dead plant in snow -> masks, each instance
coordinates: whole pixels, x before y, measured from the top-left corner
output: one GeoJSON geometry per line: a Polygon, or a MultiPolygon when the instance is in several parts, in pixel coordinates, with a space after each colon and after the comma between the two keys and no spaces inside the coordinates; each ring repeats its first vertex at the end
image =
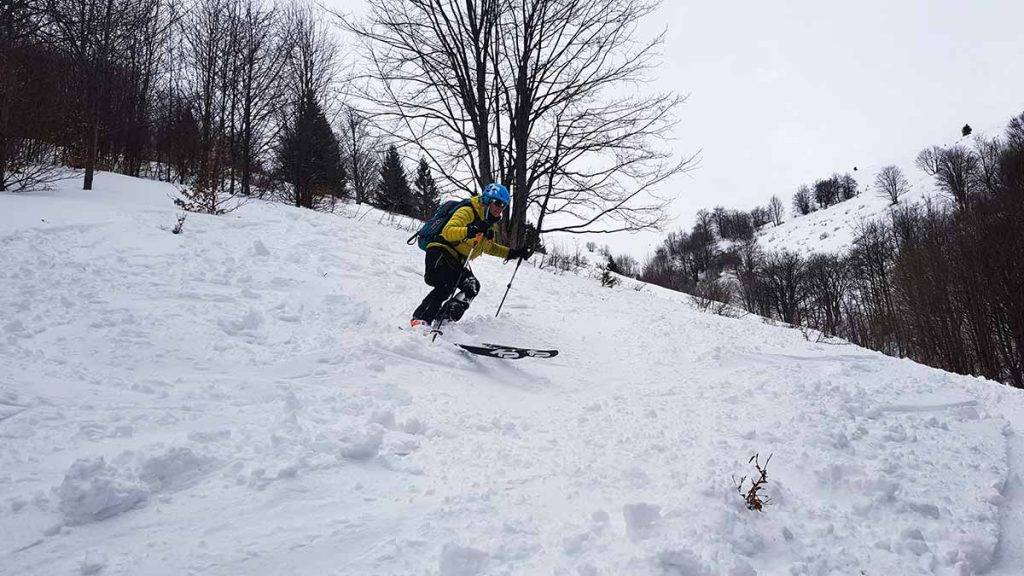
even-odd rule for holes
{"type": "Polygon", "coordinates": [[[747,476],[742,477],[737,484],[736,488],[743,498],[746,506],[748,510],[757,511],[763,511],[763,507],[771,501],[770,498],[762,497],[759,493],[764,487],[767,482],[767,467],[773,454],[770,454],[763,466],[759,464],[759,454],[755,453],[748,461],[748,463],[753,463],[759,475],[756,480],[751,478],[750,486],[744,493],[744,485],[747,479],[747,476]]]}

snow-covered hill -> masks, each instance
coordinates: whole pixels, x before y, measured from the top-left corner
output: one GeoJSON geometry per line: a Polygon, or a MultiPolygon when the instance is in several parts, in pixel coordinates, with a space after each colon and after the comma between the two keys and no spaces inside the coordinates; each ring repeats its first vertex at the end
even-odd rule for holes
{"type": "Polygon", "coordinates": [[[591,279],[523,266],[500,318],[492,316],[512,268],[492,258],[474,266],[485,290],[448,340],[558,347],[557,359],[508,361],[470,356],[449,345],[400,329],[423,294],[422,253],[405,245],[406,232],[377,226],[376,220],[310,212],[258,201],[224,217],[190,215],[180,236],[169,233],[176,216],[163,184],[101,173],[94,193],[65,188],[51,193],[0,196],[0,574],[426,574],[729,575],[814,574],[1021,574],[1024,545],[1024,399],[1021,392],[981,379],[957,376],[858,348],[809,342],[796,330],[698,313],[678,294],[653,288],[607,290],[591,279]],[[746,510],[734,482],[754,472],[747,459],[772,454],[763,514],[746,510]]]}
{"type": "MultiPolygon", "coordinates": [[[[778,227],[768,224],[757,233],[758,244],[768,252],[790,251],[806,255],[814,253],[844,253],[850,248],[862,224],[870,221],[887,218],[891,208],[889,200],[868,189],[858,196],[829,207],[798,217],[791,216],[778,227]]],[[[910,191],[900,199],[900,205],[921,203],[928,197],[935,197],[930,181],[921,176],[913,184],[910,191]]]]}

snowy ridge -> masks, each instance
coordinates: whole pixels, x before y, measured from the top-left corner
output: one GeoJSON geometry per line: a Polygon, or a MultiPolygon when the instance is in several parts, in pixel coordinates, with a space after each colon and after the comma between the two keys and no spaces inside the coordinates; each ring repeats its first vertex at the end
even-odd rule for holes
{"type": "MultiPolygon", "coordinates": [[[[842,253],[850,249],[861,224],[888,217],[891,208],[889,200],[878,195],[872,190],[866,190],[856,197],[800,217],[791,217],[777,227],[768,224],[757,233],[758,243],[768,252],[780,252],[785,250],[806,255],[814,253],[842,253]]],[[[901,197],[899,206],[920,203],[933,194],[929,183],[923,178],[914,183],[910,192],[901,197]]]]}
{"type": "Polygon", "coordinates": [[[423,293],[421,252],[404,244],[408,234],[368,221],[256,202],[222,218],[190,215],[180,236],[170,234],[175,212],[161,183],[100,173],[95,190],[0,196],[0,551],[0,574],[494,574],[665,575],[1018,573],[1024,528],[1021,439],[1024,411],[1022,392],[980,379],[958,376],[850,346],[807,342],[799,331],[699,313],[679,294],[657,289],[605,289],[591,279],[523,266],[500,318],[492,317],[512,267],[490,258],[473,265],[485,288],[461,324],[445,333],[452,340],[559,348],[557,359],[508,361],[475,357],[400,329],[423,293]],[[746,511],[732,481],[753,472],[746,459],[773,452],[764,513],[746,511]]]}
{"type": "MultiPolygon", "coordinates": [[[[806,255],[817,253],[843,253],[849,250],[862,224],[870,221],[889,218],[892,207],[888,198],[879,195],[874,188],[873,180],[884,164],[861,165],[853,175],[858,182],[861,195],[806,215],[795,217],[790,213],[780,226],[767,225],[757,232],[756,236],[759,243],[766,252],[778,252],[786,250],[806,255]]],[[[912,157],[898,163],[905,173],[911,189],[900,199],[899,206],[921,204],[926,201],[943,202],[947,199],[935,190],[934,178],[928,176],[915,166],[912,157]]],[[[1001,120],[991,123],[982,130],[975,128],[972,135],[945,142],[942,146],[947,147],[955,145],[974,147],[973,139],[991,136],[1000,137],[1007,123],[1001,120]]],[[[790,210],[790,197],[786,197],[784,203],[786,210],[790,210]]]]}

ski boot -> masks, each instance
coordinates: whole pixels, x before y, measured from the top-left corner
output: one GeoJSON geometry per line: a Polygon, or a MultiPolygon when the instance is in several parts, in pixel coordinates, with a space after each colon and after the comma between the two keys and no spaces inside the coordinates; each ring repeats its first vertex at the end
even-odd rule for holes
{"type": "Polygon", "coordinates": [[[464,294],[460,292],[449,301],[447,307],[447,318],[454,323],[461,319],[468,308],[470,303],[466,298],[464,294]]]}

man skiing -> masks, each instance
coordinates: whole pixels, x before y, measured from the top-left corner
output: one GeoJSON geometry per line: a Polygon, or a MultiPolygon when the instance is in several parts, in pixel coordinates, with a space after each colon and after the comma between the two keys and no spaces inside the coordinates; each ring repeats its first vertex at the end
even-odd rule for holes
{"type": "Polygon", "coordinates": [[[426,250],[424,280],[432,288],[414,312],[411,322],[412,327],[431,324],[436,320],[459,321],[479,291],[481,285],[468,266],[468,262],[483,253],[506,259],[530,258],[532,251],[523,248],[511,249],[494,241],[493,225],[500,221],[510,199],[508,188],[498,183],[491,183],[486,186],[481,194],[471,198],[454,212],[436,237],[430,239],[426,250]],[[450,298],[457,289],[458,294],[450,298]]]}

